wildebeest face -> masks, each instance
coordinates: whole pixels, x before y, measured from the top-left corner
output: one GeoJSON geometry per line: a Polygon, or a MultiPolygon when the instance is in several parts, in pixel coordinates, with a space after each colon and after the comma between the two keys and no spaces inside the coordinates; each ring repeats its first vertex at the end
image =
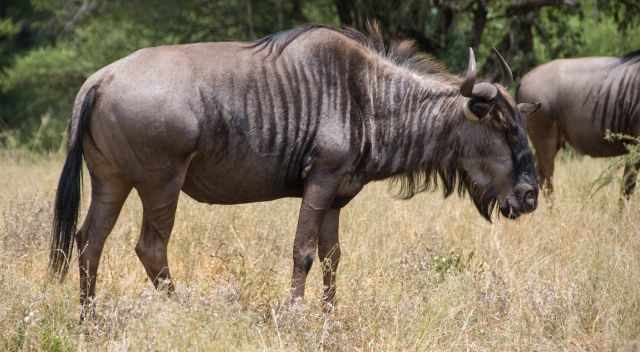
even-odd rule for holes
{"type": "Polygon", "coordinates": [[[471,50],[468,75],[461,86],[461,94],[468,98],[463,107],[464,121],[457,134],[458,142],[460,146],[459,165],[465,185],[480,213],[489,220],[494,207],[498,206],[502,214],[513,220],[522,214],[535,210],[537,206],[538,188],[533,155],[529,147],[527,136],[524,127],[524,115],[532,113],[539,108],[539,104],[517,105],[505,88],[498,84],[483,82],[475,84],[475,61],[471,50]]]}
{"type": "MultiPolygon", "coordinates": [[[[458,132],[458,136],[461,147],[460,164],[465,183],[474,202],[483,216],[489,219],[494,206],[499,206],[501,213],[508,218],[515,219],[521,214],[533,211],[537,206],[538,187],[533,158],[523,126],[524,114],[535,110],[535,106],[517,107],[504,88],[495,84],[498,93],[492,101],[473,102],[473,98],[469,100],[468,105],[477,104],[486,105],[486,114],[475,120],[466,119],[458,132]]],[[[480,110],[470,105],[469,110],[480,110]]]]}

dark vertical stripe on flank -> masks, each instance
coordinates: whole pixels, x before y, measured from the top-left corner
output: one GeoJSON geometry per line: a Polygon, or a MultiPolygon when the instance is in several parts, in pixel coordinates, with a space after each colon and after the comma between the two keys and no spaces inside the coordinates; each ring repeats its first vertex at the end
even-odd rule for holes
{"type": "Polygon", "coordinates": [[[265,83],[265,92],[264,96],[266,101],[266,109],[263,114],[263,124],[262,139],[266,145],[263,146],[262,151],[272,152],[276,136],[276,132],[274,119],[275,113],[275,105],[273,91],[269,83],[271,80],[266,65],[262,65],[263,82],[265,83]]]}
{"type": "Polygon", "coordinates": [[[288,139],[287,137],[289,147],[286,152],[289,154],[286,166],[287,170],[287,179],[292,180],[296,175],[296,167],[295,158],[298,152],[300,145],[298,140],[301,128],[302,95],[300,89],[300,81],[296,69],[296,60],[287,60],[284,65],[285,71],[285,75],[290,99],[289,99],[288,103],[292,108],[288,117],[289,124],[288,125],[288,139]]]}
{"type": "Polygon", "coordinates": [[[322,99],[322,92],[318,67],[313,67],[310,71],[305,67],[304,73],[308,81],[310,94],[309,103],[309,108],[308,129],[305,143],[305,147],[302,153],[303,162],[306,161],[306,157],[310,155],[315,144],[315,137],[317,132],[320,118],[322,99]]]}
{"type": "MultiPolygon", "coordinates": [[[[335,58],[327,52],[323,56],[327,67],[327,71],[325,71],[326,83],[325,91],[327,92],[327,98],[326,104],[327,104],[325,112],[327,114],[331,114],[334,109],[335,99],[335,62],[335,58]]],[[[336,116],[325,116],[329,118],[336,116]]]]}
{"type": "MultiPolygon", "coordinates": [[[[290,67],[293,63],[289,60],[283,60],[281,67],[284,85],[285,99],[284,103],[286,106],[285,123],[284,127],[285,135],[285,144],[290,147],[294,145],[295,141],[297,119],[298,119],[299,102],[297,98],[297,93],[293,88],[297,86],[291,75],[290,67]]],[[[285,148],[283,151],[284,154],[290,154],[291,152],[290,148],[285,148]]],[[[290,158],[291,154],[287,156],[290,158]]]]}
{"type": "Polygon", "coordinates": [[[352,131],[354,127],[351,123],[352,122],[351,111],[351,95],[349,89],[349,74],[351,71],[350,60],[345,60],[344,65],[341,72],[341,76],[342,81],[341,86],[342,88],[340,93],[343,99],[343,118],[342,122],[345,129],[344,134],[345,138],[347,138],[349,147],[353,146],[353,135],[352,131]]]}
{"type": "Polygon", "coordinates": [[[290,146],[289,125],[292,119],[292,110],[291,84],[291,80],[289,77],[289,71],[287,70],[288,62],[284,56],[281,64],[277,66],[278,78],[278,85],[280,93],[280,98],[282,101],[282,116],[279,120],[283,122],[280,126],[281,141],[278,150],[278,155],[283,163],[279,165],[286,165],[286,161],[290,146]]]}
{"type": "Polygon", "coordinates": [[[336,116],[337,109],[339,97],[338,90],[338,60],[332,55],[330,55],[330,69],[331,85],[330,85],[332,93],[330,109],[332,116],[331,117],[337,120],[338,116],[336,116]]]}
{"type": "Polygon", "coordinates": [[[593,98],[595,99],[595,103],[593,108],[591,112],[591,116],[592,124],[597,127],[597,121],[598,113],[600,105],[600,89],[594,94],[593,98]]]}
{"type": "Polygon", "coordinates": [[[629,120],[627,130],[631,129],[633,123],[636,119],[640,118],[637,114],[637,109],[640,102],[640,92],[639,90],[640,86],[640,82],[638,70],[637,69],[632,81],[632,87],[629,98],[630,102],[629,115],[629,120]]]}
{"type": "MultiPolygon", "coordinates": [[[[613,104],[614,104],[613,109],[612,115],[610,117],[612,121],[611,126],[611,132],[620,132],[621,119],[623,116],[621,109],[621,98],[623,98],[623,94],[622,89],[624,82],[626,78],[624,74],[616,87],[615,85],[616,95],[613,104]]],[[[612,89],[614,86],[612,83],[612,89]]]]}
{"type": "MultiPolygon", "coordinates": [[[[295,70],[298,83],[301,88],[298,99],[299,98],[301,102],[301,110],[298,124],[299,134],[295,156],[293,163],[301,170],[303,166],[304,153],[308,142],[307,140],[310,128],[311,110],[311,95],[309,83],[304,70],[305,69],[304,65],[294,65],[295,70]]],[[[300,173],[297,173],[296,179],[300,177],[300,173]]]]}
{"type": "Polygon", "coordinates": [[[289,99],[287,96],[286,79],[282,71],[287,71],[284,68],[285,62],[284,60],[280,60],[281,65],[274,65],[274,70],[277,86],[277,96],[279,101],[280,115],[276,117],[276,122],[278,138],[276,149],[277,154],[280,165],[284,165],[284,159],[287,153],[288,130],[289,114],[289,99]]]}
{"type": "Polygon", "coordinates": [[[627,76],[626,73],[624,78],[620,85],[622,93],[619,93],[618,102],[619,108],[618,113],[621,115],[619,119],[619,123],[617,127],[617,132],[625,133],[627,129],[627,124],[629,116],[627,99],[629,91],[630,84],[632,81],[631,75],[627,76]]]}
{"type": "Polygon", "coordinates": [[[627,92],[625,95],[625,116],[624,133],[633,133],[631,130],[634,118],[634,105],[640,98],[637,93],[638,77],[638,69],[637,67],[634,69],[629,69],[629,76],[627,92]]]}
{"type": "Polygon", "coordinates": [[[322,116],[324,100],[325,100],[325,89],[324,85],[325,69],[324,65],[318,65],[318,71],[314,71],[314,90],[317,94],[316,95],[317,101],[315,102],[316,110],[316,115],[315,113],[317,119],[315,125],[319,124],[320,120],[322,116]]]}
{"type": "Polygon", "coordinates": [[[618,85],[616,100],[616,109],[615,114],[617,115],[616,120],[616,127],[615,132],[624,132],[624,126],[626,118],[625,109],[626,102],[625,95],[625,91],[628,86],[629,81],[628,76],[624,75],[619,82],[618,85]]]}
{"type": "MultiPolygon", "coordinates": [[[[248,74],[248,79],[243,83],[244,87],[242,87],[245,92],[241,97],[241,105],[242,109],[238,115],[238,117],[244,120],[244,125],[246,126],[248,135],[251,140],[255,141],[256,138],[255,133],[255,120],[253,114],[249,114],[249,111],[253,102],[252,102],[255,97],[255,93],[252,88],[253,82],[251,73],[248,74]]],[[[255,145],[253,141],[254,147],[255,145]]]]}
{"type": "Polygon", "coordinates": [[[226,118],[228,118],[231,125],[241,130],[241,125],[239,125],[239,121],[235,118],[236,116],[236,105],[235,98],[237,94],[237,90],[235,86],[235,82],[233,74],[229,74],[230,89],[231,93],[230,95],[229,108],[224,111],[226,118]]]}
{"type": "Polygon", "coordinates": [[[318,117],[315,113],[314,108],[317,103],[317,97],[318,91],[316,85],[313,83],[315,82],[313,72],[308,72],[306,66],[302,66],[302,73],[303,81],[305,85],[306,99],[306,117],[305,115],[306,123],[305,134],[304,141],[305,145],[309,144],[309,134],[315,127],[313,121],[316,121],[318,117]]]}
{"type": "MultiPolygon", "coordinates": [[[[335,71],[336,77],[336,109],[337,119],[340,123],[343,128],[345,127],[346,106],[346,102],[344,88],[343,78],[345,71],[344,66],[340,64],[345,62],[341,60],[337,62],[335,71]]],[[[344,138],[348,138],[344,130],[342,130],[344,138]]]]}
{"type": "Polygon", "coordinates": [[[611,93],[611,85],[606,85],[604,89],[605,89],[605,98],[602,107],[602,111],[600,115],[601,129],[603,131],[605,131],[608,127],[610,130],[610,126],[607,126],[606,121],[607,123],[607,115],[609,108],[609,101],[611,93]]]}
{"type": "Polygon", "coordinates": [[[249,82],[249,84],[253,84],[254,88],[253,90],[255,95],[254,99],[255,105],[253,108],[254,112],[255,125],[254,138],[258,139],[257,144],[258,150],[262,152],[263,150],[264,129],[263,124],[264,118],[262,110],[262,102],[264,94],[264,90],[262,89],[262,85],[264,81],[261,81],[258,76],[259,74],[252,70],[251,78],[254,82],[249,82]]]}
{"type": "MultiPolygon", "coordinates": [[[[282,67],[283,68],[286,97],[286,103],[288,107],[288,121],[287,130],[289,131],[294,128],[299,118],[300,110],[299,90],[295,89],[299,87],[299,83],[295,74],[295,67],[291,67],[296,64],[290,60],[284,60],[282,67]]],[[[298,131],[293,131],[295,136],[298,131]]]]}

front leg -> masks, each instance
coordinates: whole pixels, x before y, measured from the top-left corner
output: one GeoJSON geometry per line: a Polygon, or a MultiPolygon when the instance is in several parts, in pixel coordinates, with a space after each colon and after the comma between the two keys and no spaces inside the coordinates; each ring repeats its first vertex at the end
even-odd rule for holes
{"type": "Polygon", "coordinates": [[[318,244],[319,236],[325,215],[330,208],[334,201],[338,183],[335,177],[329,174],[321,174],[310,175],[306,181],[293,248],[293,269],[291,289],[291,302],[294,303],[304,297],[305,285],[307,275],[312,266],[318,244]]]}
{"type": "Polygon", "coordinates": [[[341,253],[339,241],[339,223],[340,209],[336,207],[328,211],[324,219],[319,238],[318,254],[322,264],[324,289],[323,300],[323,304],[325,312],[330,312],[335,306],[336,282],[336,275],[341,253]]]}

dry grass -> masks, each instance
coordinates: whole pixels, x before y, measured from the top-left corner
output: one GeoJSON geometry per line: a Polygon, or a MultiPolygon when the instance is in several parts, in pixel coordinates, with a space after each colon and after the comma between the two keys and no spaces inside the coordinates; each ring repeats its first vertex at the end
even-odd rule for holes
{"type": "Polygon", "coordinates": [[[339,276],[339,308],[331,317],[324,317],[320,309],[321,281],[319,264],[313,267],[308,283],[306,305],[297,309],[285,309],[291,268],[290,254],[299,201],[294,199],[242,206],[207,206],[182,197],[170,248],[170,263],[179,288],[175,299],[154,291],[133,251],[139,233],[141,209],[136,193],[132,194],[104,250],[98,285],[98,319],[79,326],[77,268],[63,285],[47,284],[46,275],[51,204],[61,161],[57,158],[34,158],[27,155],[4,153],[0,160],[0,350],[137,350],[292,350],[399,351],[416,350],[441,351],[577,351],[634,350],[634,341],[640,338],[640,243],[637,198],[621,217],[617,212],[618,185],[606,186],[593,200],[587,199],[588,187],[605,165],[605,161],[586,158],[558,164],[556,202],[552,211],[543,203],[538,211],[515,222],[500,219],[493,226],[483,221],[467,199],[442,200],[439,194],[423,194],[410,201],[393,200],[384,184],[372,184],[344,210],[341,225],[343,256],[339,276]]]}

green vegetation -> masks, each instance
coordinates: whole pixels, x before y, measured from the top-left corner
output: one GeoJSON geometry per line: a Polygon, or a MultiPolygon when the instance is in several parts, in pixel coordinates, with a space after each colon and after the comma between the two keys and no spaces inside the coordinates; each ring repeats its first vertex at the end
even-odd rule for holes
{"type": "Polygon", "coordinates": [[[634,165],[640,163],[640,138],[632,136],[606,131],[605,139],[611,142],[619,142],[624,143],[628,153],[618,158],[613,158],[609,161],[607,166],[596,179],[592,182],[592,191],[591,196],[594,195],[606,186],[615,181],[624,182],[623,177],[620,171],[623,170],[626,165],[634,165]]]}
{"type": "MultiPolygon", "coordinates": [[[[459,72],[466,64],[465,46],[475,47],[482,62],[487,58],[491,47],[498,47],[512,64],[518,76],[537,64],[558,57],[597,55],[620,55],[640,46],[640,6],[635,1],[571,0],[435,0],[429,1],[407,0],[400,3],[374,0],[273,0],[185,1],[121,0],[1,0],[0,5],[0,147],[24,146],[37,151],[54,151],[60,149],[75,93],[86,78],[99,68],[142,47],[185,42],[232,40],[251,40],[270,33],[306,23],[320,23],[338,26],[345,25],[363,29],[369,19],[377,19],[388,38],[412,38],[421,49],[443,61],[453,70],[459,72]]],[[[487,78],[494,78],[497,74],[491,60],[481,68],[487,78]]]]}

